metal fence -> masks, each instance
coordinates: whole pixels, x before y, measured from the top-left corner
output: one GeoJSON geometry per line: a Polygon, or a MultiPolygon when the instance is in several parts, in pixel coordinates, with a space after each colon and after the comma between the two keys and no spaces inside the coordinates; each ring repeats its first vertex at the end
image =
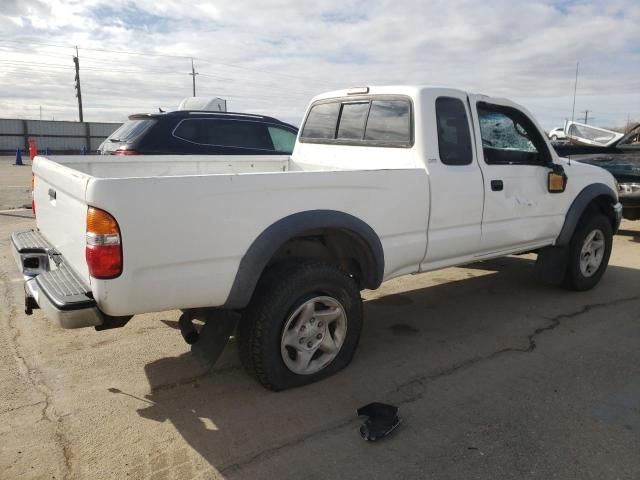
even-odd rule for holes
{"type": "Polygon", "coordinates": [[[84,151],[89,152],[95,152],[100,144],[114,131],[122,124],[118,123],[79,122],[59,121],[51,121],[12,119],[0,119],[0,153],[14,153],[20,148],[24,152],[28,152],[28,138],[34,138],[39,152],[47,151],[51,153],[64,154],[80,153],[84,151]]]}

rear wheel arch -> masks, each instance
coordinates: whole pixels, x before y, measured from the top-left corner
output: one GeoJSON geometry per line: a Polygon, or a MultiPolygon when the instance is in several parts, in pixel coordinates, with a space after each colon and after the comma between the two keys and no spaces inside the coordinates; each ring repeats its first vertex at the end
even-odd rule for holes
{"type": "Polygon", "coordinates": [[[224,308],[229,309],[242,309],[248,304],[260,278],[267,268],[283,260],[295,258],[317,258],[334,263],[347,273],[355,277],[360,288],[376,289],[382,282],[384,270],[384,254],[380,238],[369,225],[360,219],[344,212],[329,210],[311,210],[290,215],[276,222],[263,231],[253,242],[241,260],[238,270],[224,308]]]}

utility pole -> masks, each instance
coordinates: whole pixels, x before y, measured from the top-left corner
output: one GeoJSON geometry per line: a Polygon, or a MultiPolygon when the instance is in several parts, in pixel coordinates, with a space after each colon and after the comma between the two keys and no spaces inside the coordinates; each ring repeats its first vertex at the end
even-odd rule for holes
{"type": "Polygon", "coordinates": [[[78,99],[79,119],[80,122],[83,122],[83,114],[82,99],[80,81],[79,64],[79,60],[78,49],[76,45],[76,54],[73,59],[75,66],[75,89],[77,90],[76,95],[78,99]]]}
{"type": "Polygon", "coordinates": [[[572,111],[572,115],[571,119],[573,123],[575,116],[575,107],[576,95],[578,78],[578,74],[579,62],[577,62],[576,65],[575,81],[574,86],[573,104],[572,111]]]}
{"type": "Polygon", "coordinates": [[[42,120],[42,108],[40,104],[39,109],[39,119],[42,120]]]}
{"type": "Polygon", "coordinates": [[[585,116],[584,119],[584,123],[587,124],[588,124],[588,117],[589,111],[588,109],[584,111],[585,116]]]}
{"type": "Polygon", "coordinates": [[[191,73],[188,74],[192,76],[193,98],[194,97],[196,97],[196,75],[198,75],[198,72],[195,71],[194,62],[193,58],[191,58],[191,63],[192,69],[191,73]]]}

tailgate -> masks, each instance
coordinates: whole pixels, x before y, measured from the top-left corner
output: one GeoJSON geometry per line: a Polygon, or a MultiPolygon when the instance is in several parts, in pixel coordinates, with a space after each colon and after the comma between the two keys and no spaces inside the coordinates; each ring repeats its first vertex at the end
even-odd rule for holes
{"type": "Polygon", "coordinates": [[[33,165],[33,170],[35,177],[35,186],[34,195],[36,214],[36,224],[43,235],[62,255],[68,264],[86,284],[91,284],[85,258],[86,212],[85,194],[86,186],[90,176],[44,157],[35,157],[33,165]]]}

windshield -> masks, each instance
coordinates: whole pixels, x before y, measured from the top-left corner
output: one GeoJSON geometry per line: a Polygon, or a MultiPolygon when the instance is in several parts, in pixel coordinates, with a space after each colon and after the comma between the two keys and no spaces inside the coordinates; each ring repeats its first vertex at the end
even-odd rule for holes
{"type": "Polygon", "coordinates": [[[126,122],[108,137],[111,142],[130,142],[138,138],[152,126],[157,121],[153,119],[139,119],[137,120],[130,120],[126,122]]]}

